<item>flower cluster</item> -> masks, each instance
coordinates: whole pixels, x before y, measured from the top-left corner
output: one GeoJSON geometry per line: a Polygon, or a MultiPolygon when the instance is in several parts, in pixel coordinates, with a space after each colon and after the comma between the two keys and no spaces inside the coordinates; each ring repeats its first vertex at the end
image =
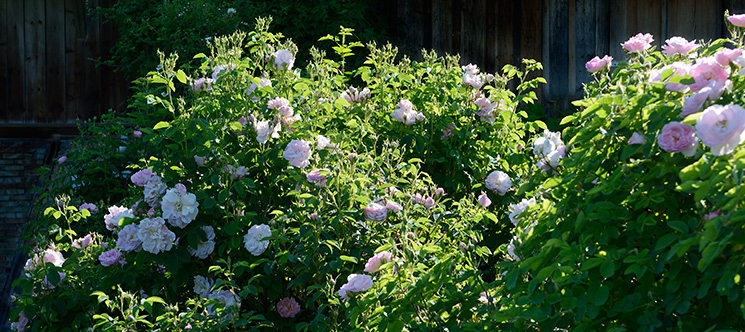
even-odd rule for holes
{"type": "Polygon", "coordinates": [[[265,224],[260,224],[258,225],[253,225],[244,237],[244,245],[247,250],[254,256],[258,256],[265,252],[269,244],[269,240],[265,238],[271,237],[271,230],[269,226],[265,224]]]}
{"type": "Polygon", "coordinates": [[[389,115],[394,119],[408,126],[412,125],[418,121],[423,121],[425,118],[423,114],[419,112],[414,111],[414,107],[412,103],[408,100],[405,99],[400,101],[397,105],[398,107],[389,115]]]}
{"type": "Polygon", "coordinates": [[[544,130],[544,135],[536,139],[533,144],[533,152],[539,159],[537,166],[544,171],[548,171],[552,169],[556,169],[559,165],[561,159],[565,157],[565,147],[559,132],[552,132],[548,130],[544,130]]]}

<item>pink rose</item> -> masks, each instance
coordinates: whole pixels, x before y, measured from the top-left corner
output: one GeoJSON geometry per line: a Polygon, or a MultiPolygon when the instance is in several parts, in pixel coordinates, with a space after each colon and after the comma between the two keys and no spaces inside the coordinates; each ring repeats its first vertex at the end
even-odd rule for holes
{"type": "Polygon", "coordinates": [[[342,299],[348,299],[348,292],[362,292],[367,290],[371,288],[373,284],[371,277],[367,275],[357,274],[352,274],[348,276],[348,282],[343,285],[338,292],[342,299]]]}
{"type": "Polygon", "coordinates": [[[487,194],[482,192],[482,193],[478,198],[478,203],[484,208],[486,208],[491,205],[492,201],[489,199],[487,194]]]}
{"type": "Polygon", "coordinates": [[[462,78],[463,84],[466,86],[470,86],[478,90],[484,83],[485,78],[483,74],[479,74],[479,70],[477,66],[469,63],[467,66],[463,66],[462,68],[465,72],[462,78]]]}
{"type": "Polygon", "coordinates": [[[269,109],[278,109],[282,107],[287,107],[289,106],[289,102],[286,98],[277,97],[274,99],[269,101],[267,107],[269,109]]]}
{"type": "Polygon", "coordinates": [[[397,213],[401,211],[403,209],[401,205],[393,201],[389,200],[386,199],[386,206],[385,204],[386,209],[392,212],[397,213]]]}
{"type": "Polygon", "coordinates": [[[649,49],[651,46],[651,42],[654,41],[653,37],[650,33],[644,34],[639,33],[631,38],[627,41],[620,45],[628,52],[637,52],[643,50],[649,49]]]}
{"type": "Polygon", "coordinates": [[[366,220],[372,221],[381,222],[385,221],[388,212],[387,207],[383,205],[378,203],[371,203],[366,207],[364,209],[364,216],[366,220]]]}
{"type": "Polygon", "coordinates": [[[98,258],[102,265],[106,267],[113,265],[119,262],[121,256],[121,252],[116,249],[112,249],[102,253],[98,258]]]}
{"type": "Polygon", "coordinates": [[[426,208],[430,209],[434,207],[436,203],[433,198],[428,196],[424,201],[424,204],[423,204],[426,208]]]}
{"type": "Polygon", "coordinates": [[[132,175],[130,179],[132,183],[138,186],[143,187],[152,179],[157,175],[153,172],[151,168],[147,168],[149,169],[144,169],[139,171],[132,175]]]}
{"type": "Polygon", "coordinates": [[[745,109],[738,105],[734,104],[724,105],[712,105],[706,109],[696,123],[695,128],[699,137],[704,145],[710,147],[713,155],[719,156],[733,152],[735,148],[745,140],[745,109]]]}
{"type": "Polygon", "coordinates": [[[717,62],[722,66],[729,66],[731,62],[735,61],[739,57],[742,55],[743,49],[734,49],[724,48],[716,53],[714,56],[717,62]]]}
{"type": "Polygon", "coordinates": [[[725,68],[721,66],[714,57],[708,57],[706,58],[700,58],[696,60],[696,64],[691,67],[689,74],[695,79],[695,83],[690,85],[690,89],[696,93],[711,83],[711,81],[725,82],[728,78],[729,74],[725,68]]]}
{"type": "Polygon", "coordinates": [[[364,271],[371,274],[379,271],[381,266],[386,263],[392,262],[392,253],[387,251],[383,251],[376,254],[367,261],[364,271]]]}
{"type": "Polygon", "coordinates": [[[283,157],[290,162],[292,166],[300,168],[306,168],[310,163],[309,159],[310,159],[312,152],[310,146],[310,142],[302,140],[292,140],[285,149],[283,153],[283,157]]]}
{"type": "Polygon", "coordinates": [[[272,54],[274,58],[274,62],[276,66],[279,70],[291,70],[294,63],[294,59],[293,55],[290,51],[286,50],[279,50],[272,54]]]}
{"type": "Polygon", "coordinates": [[[727,18],[731,24],[732,24],[738,27],[745,27],[745,14],[740,14],[736,15],[731,15],[727,18]]]}
{"type": "Polygon", "coordinates": [[[284,318],[291,318],[297,315],[301,310],[300,306],[295,299],[290,297],[286,297],[277,303],[277,310],[280,316],[284,318]]]}
{"type": "Polygon", "coordinates": [[[671,153],[681,152],[686,156],[692,156],[695,154],[698,144],[698,140],[695,135],[696,131],[693,126],[692,126],[678,122],[670,122],[663,127],[661,132],[657,138],[660,148],[671,153]]]}
{"type": "Polygon", "coordinates": [[[92,243],[92,235],[88,233],[85,237],[79,238],[73,241],[71,246],[75,248],[82,249],[86,247],[92,243]]]}
{"type": "Polygon", "coordinates": [[[612,63],[613,58],[607,55],[602,58],[595,56],[594,58],[587,62],[585,66],[588,72],[593,73],[610,68],[612,63]]]}
{"type": "Polygon", "coordinates": [[[83,203],[79,208],[79,210],[88,210],[91,214],[95,214],[99,212],[99,210],[95,204],[89,203],[83,203]]]}
{"type": "Polygon", "coordinates": [[[684,103],[681,112],[680,116],[683,117],[699,112],[703,106],[703,105],[708,99],[711,92],[711,88],[704,88],[700,90],[700,91],[689,96],[684,96],[684,103]]]}
{"type": "Polygon", "coordinates": [[[312,183],[319,187],[325,187],[327,183],[327,176],[330,172],[330,170],[325,168],[321,169],[317,169],[312,171],[306,175],[307,180],[312,183]]]}
{"type": "Polygon", "coordinates": [[[474,101],[474,103],[478,106],[480,110],[477,114],[477,115],[482,116],[486,116],[487,114],[492,112],[494,107],[490,100],[488,98],[482,97],[474,101]]]}
{"type": "Polygon", "coordinates": [[[701,46],[693,41],[688,41],[684,38],[675,36],[677,37],[672,37],[666,40],[666,44],[662,46],[662,52],[668,56],[671,56],[675,54],[682,54],[684,55],[701,46]]]}
{"type": "Polygon", "coordinates": [[[61,156],[58,160],[58,164],[60,165],[67,161],[67,156],[61,156]]]}
{"type": "Polygon", "coordinates": [[[646,139],[645,136],[640,133],[636,132],[635,131],[629,139],[627,144],[629,145],[633,145],[642,144],[646,143],[646,139]]]}
{"type": "Polygon", "coordinates": [[[211,90],[214,80],[210,78],[200,78],[190,83],[190,88],[191,86],[192,91],[197,93],[211,90]]]}
{"type": "Polygon", "coordinates": [[[137,138],[141,137],[143,133],[142,132],[138,130],[134,130],[133,132],[133,136],[136,138],[137,138]]]}

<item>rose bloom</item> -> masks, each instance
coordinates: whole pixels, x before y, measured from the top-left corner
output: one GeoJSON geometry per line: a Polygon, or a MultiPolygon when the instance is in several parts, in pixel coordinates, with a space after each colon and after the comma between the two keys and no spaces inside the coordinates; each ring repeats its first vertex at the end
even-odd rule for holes
{"type": "Polygon", "coordinates": [[[173,188],[168,190],[162,200],[161,205],[163,213],[163,218],[168,220],[170,224],[176,227],[183,228],[196,218],[199,211],[198,206],[200,205],[196,200],[196,196],[192,193],[187,193],[185,186],[179,183],[173,188]]]}
{"type": "Polygon", "coordinates": [[[387,251],[383,251],[376,254],[369,259],[365,266],[364,271],[371,274],[379,271],[381,266],[386,263],[392,262],[392,253],[387,251]]]}
{"type": "Polygon", "coordinates": [[[292,140],[287,146],[283,152],[283,157],[289,161],[292,166],[300,168],[304,168],[308,166],[310,162],[309,162],[312,152],[310,145],[310,142],[302,140],[292,140]]]}
{"type": "Polygon", "coordinates": [[[466,86],[470,86],[476,89],[480,89],[484,83],[485,79],[483,75],[479,74],[479,70],[477,66],[469,63],[468,65],[461,67],[465,72],[462,78],[463,84],[466,86]]]}
{"type": "Polygon", "coordinates": [[[698,141],[696,137],[696,131],[693,126],[692,126],[678,122],[670,122],[663,127],[661,132],[657,138],[660,148],[671,153],[681,152],[686,156],[692,156],[696,151],[698,145],[698,141]]]}
{"type": "Polygon", "coordinates": [[[515,252],[516,247],[514,243],[515,238],[513,237],[509,243],[507,249],[508,254],[512,259],[514,261],[520,261],[520,258],[515,252]]]}
{"type": "Polygon", "coordinates": [[[146,251],[155,254],[171,250],[173,243],[176,239],[175,234],[168,229],[163,218],[157,217],[151,219],[147,218],[142,220],[139,225],[137,236],[142,243],[142,248],[146,251]]]}
{"type": "Polygon", "coordinates": [[[587,71],[591,73],[595,73],[610,68],[612,63],[613,58],[607,55],[602,58],[596,56],[585,64],[587,71]]]}
{"type": "Polygon", "coordinates": [[[58,160],[58,164],[60,165],[67,161],[67,156],[61,156],[58,160]]]}
{"type": "Polygon", "coordinates": [[[385,206],[387,210],[396,213],[400,212],[403,208],[402,207],[399,203],[386,199],[386,204],[385,206]]]}
{"type": "Polygon", "coordinates": [[[259,98],[253,95],[256,89],[260,87],[267,87],[267,86],[271,87],[272,85],[271,81],[269,79],[265,78],[261,78],[259,84],[252,82],[246,90],[245,92],[247,96],[251,97],[251,98],[253,102],[258,102],[259,98]]]}
{"type": "Polygon", "coordinates": [[[187,249],[191,255],[197,257],[201,259],[205,259],[213,252],[215,244],[215,235],[213,227],[209,226],[202,226],[201,229],[205,232],[207,241],[199,241],[197,249],[193,249],[190,245],[187,249]]]}
{"type": "Polygon", "coordinates": [[[273,126],[269,121],[258,121],[253,123],[254,129],[257,135],[256,138],[257,141],[262,144],[266,143],[270,138],[280,138],[279,132],[282,126],[278,123],[273,126]]]}
{"type": "Polygon", "coordinates": [[[719,156],[731,153],[739,145],[745,140],[745,109],[738,105],[734,104],[724,105],[713,105],[707,108],[697,120],[695,127],[697,134],[703,144],[711,148],[711,154],[719,156]]]}
{"type": "Polygon", "coordinates": [[[211,90],[213,81],[213,79],[209,78],[200,78],[196,80],[195,80],[190,83],[190,86],[192,91],[197,93],[211,90]]]}
{"type": "Polygon", "coordinates": [[[492,201],[489,199],[487,194],[482,192],[482,193],[478,198],[478,203],[484,208],[486,208],[491,205],[492,201]]]}
{"type": "Polygon", "coordinates": [[[729,77],[728,68],[722,67],[714,57],[709,57],[705,58],[698,58],[695,65],[693,65],[689,71],[689,74],[694,78],[695,82],[689,86],[692,91],[697,92],[707,86],[713,81],[717,81],[723,83],[728,80],[729,77]]]}
{"type": "Polygon", "coordinates": [[[91,234],[87,234],[85,237],[79,238],[73,241],[71,245],[73,247],[78,249],[82,249],[86,247],[91,244],[93,239],[91,234]]]}
{"type": "Polygon", "coordinates": [[[10,327],[11,331],[21,332],[25,332],[29,321],[24,312],[22,310],[19,314],[19,317],[17,322],[10,323],[10,327]]]}
{"type": "Polygon", "coordinates": [[[695,43],[695,41],[688,41],[684,38],[676,36],[677,37],[672,37],[666,40],[666,44],[662,46],[662,52],[668,56],[671,56],[675,54],[682,54],[684,55],[694,50],[701,45],[695,43]]]}
{"type": "Polygon", "coordinates": [[[325,168],[321,169],[317,169],[312,171],[306,175],[307,180],[312,183],[319,187],[325,187],[327,183],[327,176],[330,172],[330,170],[325,168]]]}
{"type": "MultiPolygon", "coordinates": [[[[224,290],[216,290],[207,295],[207,299],[217,299],[223,306],[223,310],[229,310],[234,307],[240,307],[239,298],[234,293],[228,290],[222,289],[224,290]]],[[[216,314],[216,309],[215,311],[214,305],[208,305],[207,310],[210,315],[216,314]]],[[[234,317],[235,313],[228,316],[230,317],[234,317]]]]}
{"type": "Polygon", "coordinates": [[[634,132],[631,137],[629,139],[627,144],[629,145],[633,145],[642,144],[646,143],[646,139],[645,136],[638,132],[634,132]]]}
{"type": "Polygon", "coordinates": [[[734,25],[738,27],[745,27],[745,14],[740,14],[736,15],[731,15],[727,17],[728,21],[734,25]]]}
{"type": "Polygon", "coordinates": [[[284,318],[291,318],[297,315],[301,310],[300,306],[295,299],[290,297],[286,297],[277,303],[277,310],[280,316],[284,318]]]}
{"type": "Polygon", "coordinates": [[[251,227],[248,232],[244,237],[244,246],[252,255],[257,256],[261,255],[268,247],[269,243],[269,239],[263,240],[266,238],[271,237],[271,230],[269,226],[264,224],[259,224],[251,227]]]}
{"type": "Polygon", "coordinates": [[[282,107],[289,107],[290,104],[288,100],[284,98],[278,97],[274,99],[269,101],[267,107],[269,109],[278,109],[282,107]]]}
{"type": "Polygon", "coordinates": [[[204,277],[200,275],[194,276],[194,284],[193,291],[198,295],[203,298],[207,297],[209,294],[213,285],[214,285],[214,280],[204,277]]]}
{"type": "Polygon", "coordinates": [[[742,49],[735,49],[723,48],[714,55],[714,57],[719,64],[723,66],[728,66],[738,58],[742,55],[743,51],[742,49]]]}
{"type": "Polygon", "coordinates": [[[371,277],[367,275],[357,274],[352,274],[348,276],[348,282],[343,285],[339,290],[338,293],[342,299],[348,299],[348,292],[362,292],[367,290],[371,288],[373,284],[371,277]]]}
{"type": "Polygon", "coordinates": [[[103,266],[107,267],[115,264],[118,263],[121,256],[121,252],[116,249],[112,249],[102,253],[98,258],[98,259],[103,266]]]}
{"type": "Polygon", "coordinates": [[[652,35],[648,33],[644,34],[639,33],[631,38],[627,41],[620,45],[628,52],[637,52],[643,50],[649,49],[651,46],[651,44],[654,40],[652,35]]]}
{"type": "Polygon", "coordinates": [[[133,251],[139,251],[142,243],[138,236],[139,226],[136,224],[128,224],[118,232],[118,236],[116,244],[119,249],[126,252],[133,251]]]}
{"type": "Polygon", "coordinates": [[[319,134],[317,137],[317,146],[319,150],[323,150],[327,148],[328,147],[332,148],[336,148],[338,146],[334,143],[331,143],[330,139],[324,136],[319,134]]]}
{"type": "Polygon", "coordinates": [[[494,106],[488,98],[482,97],[474,101],[474,103],[478,106],[480,110],[477,114],[477,115],[482,116],[486,116],[487,114],[492,112],[494,108],[494,106]]]}
{"type": "Polygon", "coordinates": [[[345,99],[348,103],[353,104],[359,103],[363,102],[369,98],[371,94],[370,90],[368,88],[364,88],[361,92],[356,88],[354,86],[350,86],[349,88],[341,93],[341,98],[345,99]]]}
{"type": "Polygon", "coordinates": [[[514,226],[523,218],[518,217],[531,205],[536,204],[535,198],[526,199],[524,198],[519,203],[515,204],[511,204],[509,207],[510,212],[508,216],[514,226]]]}
{"type": "Polygon", "coordinates": [[[152,179],[157,176],[152,170],[151,168],[147,168],[149,169],[144,169],[137,172],[133,174],[130,178],[131,182],[136,185],[142,187],[143,187],[152,179]]]}
{"type": "Polygon", "coordinates": [[[99,210],[95,204],[91,203],[83,203],[79,208],[80,211],[84,210],[88,210],[91,214],[95,214],[99,212],[99,210]]]}
{"type": "Polygon", "coordinates": [[[133,133],[133,137],[137,138],[141,137],[143,133],[142,132],[138,130],[134,130],[133,133]]]}
{"type": "Polygon", "coordinates": [[[122,206],[112,206],[108,208],[109,213],[104,216],[104,221],[107,229],[111,231],[115,230],[119,228],[119,222],[123,217],[133,218],[135,217],[130,209],[122,206]]]}
{"type": "Polygon", "coordinates": [[[368,205],[368,206],[364,208],[364,216],[366,220],[372,221],[381,222],[385,221],[388,211],[385,205],[373,202],[368,205]]]}
{"type": "Polygon", "coordinates": [[[279,50],[272,54],[274,58],[274,62],[276,66],[279,70],[291,70],[294,63],[294,59],[293,55],[290,51],[286,50],[279,50]]]}
{"type": "Polygon", "coordinates": [[[57,267],[61,267],[65,261],[63,255],[58,251],[51,249],[46,249],[45,251],[37,255],[31,259],[27,259],[24,269],[26,271],[34,270],[38,265],[42,265],[45,263],[51,263],[57,267]]]}
{"type": "Polygon", "coordinates": [[[512,186],[512,182],[508,174],[498,170],[490,173],[487,177],[485,182],[487,189],[488,189],[500,195],[500,196],[504,196],[507,192],[512,186]]]}

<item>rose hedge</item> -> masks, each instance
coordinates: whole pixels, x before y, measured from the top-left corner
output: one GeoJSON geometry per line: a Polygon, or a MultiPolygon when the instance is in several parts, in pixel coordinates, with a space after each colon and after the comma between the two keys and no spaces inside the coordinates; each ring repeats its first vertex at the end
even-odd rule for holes
{"type": "Polygon", "coordinates": [[[86,137],[75,144],[57,173],[58,179],[45,197],[55,201],[31,227],[34,235],[24,276],[14,283],[21,289],[13,310],[15,328],[77,330],[92,327],[96,330],[253,330],[266,328],[304,330],[475,328],[489,319],[490,311],[483,304],[488,283],[496,278],[493,264],[503,257],[493,252],[509,238],[509,205],[517,202],[519,184],[549,176],[530,172],[536,162],[555,168],[561,156],[555,152],[558,134],[545,131],[547,156],[538,156],[522,148],[547,126],[541,121],[526,122],[527,113],[519,109],[535,99],[534,89],[543,79],[526,79],[529,72],[541,69],[540,64],[526,59],[523,69],[509,66],[500,74],[481,74],[475,65],[459,66],[457,58],[425,53],[425,61],[396,60],[396,48],[370,45],[367,64],[348,73],[343,60],[357,43],[348,42],[349,28],[328,39],[336,45],[338,63],[312,48],[314,59],[303,71],[294,67],[295,45],[268,31],[267,21],[258,19],[256,31],[215,38],[208,55],[197,55],[201,68],[188,72],[177,68],[178,56],[162,54],[159,69],[136,81],[137,91],[127,119],[105,118],[101,125],[84,126],[86,137]],[[512,78],[518,81],[516,94],[504,88],[512,78]],[[105,165],[109,158],[118,158],[116,163],[105,165]]]}

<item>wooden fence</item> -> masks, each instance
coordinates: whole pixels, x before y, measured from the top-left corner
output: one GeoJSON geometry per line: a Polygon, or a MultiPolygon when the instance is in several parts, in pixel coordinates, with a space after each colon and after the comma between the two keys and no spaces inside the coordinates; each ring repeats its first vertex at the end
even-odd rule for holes
{"type": "Polygon", "coordinates": [[[639,32],[653,34],[658,51],[668,37],[681,36],[687,39],[714,39],[728,36],[723,15],[727,8],[732,14],[745,13],[745,1],[727,0],[539,0],[393,0],[398,10],[398,37],[402,39],[409,50],[425,48],[433,49],[439,53],[461,54],[462,64],[475,63],[488,72],[494,72],[506,64],[520,65],[520,58],[530,58],[542,61],[544,68],[542,75],[549,81],[542,89],[542,102],[552,115],[567,108],[569,102],[582,96],[582,85],[591,79],[583,65],[595,55],[611,55],[616,61],[626,59],[620,44],[639,32]]]}
{"type": "MultiPolygon", "coordinates": [[[[430,48],[440,53],[461,54],[463,64],[476,63],[484,70],[494,72],[506,64],[519,64],[521,58],[532,58],[543,62],[544,70],[541,74],[550,82],[540,89],[542,103],[553,116],[568,107],[568,102],[581,96],[582,84],[590,80],[583,64],[596,55],[611,54],[617,61],[625,59],[620,43],[639,32],[651,32],[658,48],[671,36],[682,36],[688,39],[711,39],[727,36],[723,13],[727,8],[733,13],[745,13],[745,1],[739,0],[521,0],[381,0],[381,6],[393,9],[387,11],[398,19],[394,31],[403,42],[402,49],[417,52],[422,48],[430,48]]],[[[52,128],[74,126],[76,121],[99,115],[110,108],[122,111],[127,92],[127,82],[109,66],[97,66],[93,59],[109,59],[109,51],[117,39],[114,27],[94,18],[88,9],[101,5],[109,8],[116,0],[0,0],[0,126],[4,130],[32,127],[52,128]]]]}
{"type": "Polygon", "coordinates": [[[127,94],[126,82],[108,66],[96,66],[95,59],[108,57],[108,51],[115,42],[116,34],[110,24],[104,24],[90,14],[89,9],[101,4],[110,5],[114,0],[0,0],[0,124],[5,130],[36,126],[57,127],[73,126],[77,120],[99,115],[110,108],[118,109],[127,94]]]}

